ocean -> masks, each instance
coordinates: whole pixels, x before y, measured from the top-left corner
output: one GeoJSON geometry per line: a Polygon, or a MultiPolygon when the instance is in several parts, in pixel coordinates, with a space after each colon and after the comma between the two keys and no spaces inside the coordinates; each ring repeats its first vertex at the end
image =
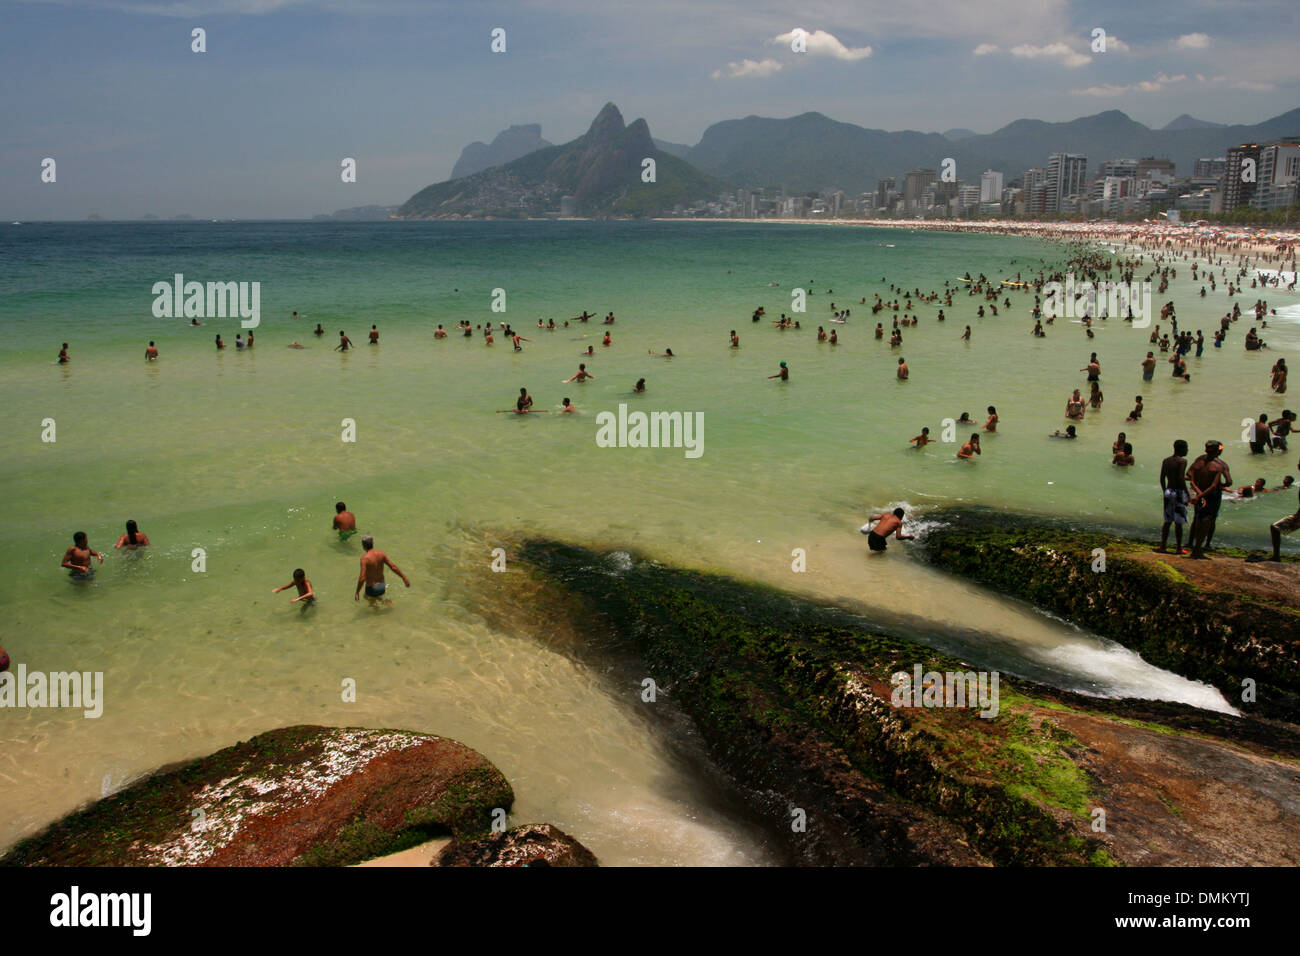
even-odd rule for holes
{"type": "MultiPolygon", "coordinates": [[[[991,666],[1092,694],[1167,698],[1224,710],[1219,692],[1152,667],[1119,646],[932,570],[896,541],[886,559],[869,559],[859,529],[869,514],[902,504],[916,530],[943,506],[982,506],[1070,519],[1094,529],[1159,532],[1158,468],[1175,438],[1222,440],[1237,484],[1297,473],[1295,453],[1249,459],[1241,422],[1287,405],[1269,389],[1269,367],[1300,344],[1300,296],[1246,289],[1237,299],[1247,314],[1257,295],[1279,310],[1260,352],[1243,351],[1245,316],[1224,347],[1189,360],[1190,383],[1173,382],[1163,361],[1151,383],[1140,377],[1149,332],[1110,318],[1089,341],[1077,322],[1059,318],[1045,339],[1030,336],[1032,294],[1007,290],[1012,306],[981,319],[962,285],[940,324],[936,304],[913,303],[921,320],[897,350],[873,338],[869,303],[892,284],[928,292],[968,272],[1004,279],[1064,261],[1064,246],[1027,238],[819,225],[559,221],[0,224],[0,383],[9,424],[0,438],[10,521],[0,533],[5,650],[31,670],[104,672],[104,716],[34,709],[0,711],[0,849],[150,770],[292,722],[391,727],[445,734],[481,751],[504,771],[518,794],[511,822],[554,822],[611,864],[739,865],[777,862],[761,831],[647,710],[639,691],[486,618],[471,596],[508,536],[536,533],[644,553],[674,563],[733,574],[855,607],[884,626],[991,666]],[[260,283],[260,317],[253,350],[236,351],[239,318],[155,318],[155,285],[182,274],[186,281],[260,283]],[[620,407],[701,420],[699,451],[598,444],[598,415],[620,407]],[[340,499],[413,582],[409,590],[389,574],[390,610],[352,601],[360,542],[340,543],[329,526],[340,499]],[[989,404],[1001,418],[977,462],[956,461],[956,443],[909,449],[910,437],[964,411],[982,424],[989,404]],[[1075,443],[1047,439],[1058,428],[1092,350],[1102,362],[1103,410],[1086,414],[1075,443]],[[72,582],[58,564],[79,529],[106,558],[92,582],[72,582]],[[284,583],[302,566],[320,598],[306,613],[270,589],[284,583]],[[517,353],[499,332],[491,348],[453,325],[509,322],[528,340],[517,353]],[[135,554],[112,550],[130,517],[154,542],[135,554]],[[773,328],[797,288],[808,293],[799,331],[773,328]],[[1136,467],[1113,468],[1109,449],[1119,430],[1135,445],[1136,467]],[[545,415],[503,414],[525,386],[545,415]],[[1146,404],[1141,424],[1123,422],[1138,393],[1146,404]],[[838,332],[839,345],[816,342],[816,326],[838,332]],[[847,324],[830,324],[831,305],[852,310],[847,324]],[[584,361],[593,380],[563,385],[584,361]],[[912,370],[906,383],[894,375],[900,355],[912,370]],[[356,702],[341,699],[344,681],[356,681],[356,702]],[[142,352],[153,339],[161,358],[147,365],[142,352]],[[333,352],[343,329],[356,348],[333,352]],[[791,380],[768,379],[785,360],[791,380]],[[538,318],[571,326],[539,331],[538,318]],[[54,363],[64,341],[72,361],[54,363]],[[580,412],[558,413],[565,396],[580,412]]],[[[1264,549],[1270,522],[1296,509],[1290,492],[1224,505],[1217,542],[1264,549]]],[[[1184,263],[1169,290],[1183,327],[1211,333],[1230,304],[1224,285],[1202,300],[1184,263]]]]}

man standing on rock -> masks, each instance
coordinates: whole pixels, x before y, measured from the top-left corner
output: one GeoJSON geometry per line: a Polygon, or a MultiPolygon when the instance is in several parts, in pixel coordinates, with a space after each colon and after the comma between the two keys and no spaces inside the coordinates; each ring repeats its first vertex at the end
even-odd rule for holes
{"type": "Polygon", "coordinates": [[[1232,481],[1228,466],[1220,458],[1223,448],[1222,442],[1208,441],[1205,446],[1205,454],[1197,458],[1188,470],[1187,477],[1191,485],[1191,501],[1196,508],[1190,543],[1192,559],[1205,559],[1204,552],[1210,548],[1224,488],[1231,487],[1232,481]]]}
{"type": "Polygon", "coordinates": [[[1183,555],[1188,554],[1182,547],[1183,526],[1187,524],[1187,506],[1189,498],[1186,486],[1187,455],[1188,447],[1186,441],[1180,439],[1174,442],[1172,455],[1163,460],[1159,478],[1164,500],[1164,507],[1160,546],[1155,550],[1159,553],[1167,553],[1167,542],[1171,524],[1175,526],[1176,554],[1183,555]]]}

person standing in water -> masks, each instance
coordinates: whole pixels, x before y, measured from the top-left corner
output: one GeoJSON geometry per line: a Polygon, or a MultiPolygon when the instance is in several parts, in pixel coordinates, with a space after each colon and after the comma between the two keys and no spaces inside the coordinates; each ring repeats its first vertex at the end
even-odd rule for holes
{"type": "Polygon", "coordinates": [[[315,602],[315,593],[310,581],[306,577],[303,569],[299,568],[293,571],[292,578],[289,583],[273,589],[272,593],[278,593],[294,586],[298,592],[298,596],[292,599],[291,603],[303,602],[309,605],[315,602]]]}
{"type": "Polygon", "coordinates": [[[368,334],[370,345],[379,345],[379,333],[377,329],[377,325],[373,324],[368,334]]]}
{"type": "Polygon", "coordinates": [[[779,364],[779,369],[777,373],[767,376],[768,379],[777,378],[784,382],[789,380],[789,373],[787,364],[783,359],[779,364]]]}
{"type": "Polygon", "coordinates": [[[57,364],[66,364],[70,361],[68,353],[69,343],[64,342],[58,354],[57,364]]]}
{"type": "Polygon", "coordinates": [[[136,520],[127,520],[125,526],[127,531],[117,541],[114,549],[121,549],[125,547],[133,550],[139,547],[149,546],[150,542],[146,534],[139,532],[136,520]]]}
{"type": "Polygon", "coordinates": [[[89,547],[87,534],[82,531],[74,533],[74,543],[65,553],[61,566],[69,569],[71,576],[75,578],[89,578],[93,572],[90,562],[91,557],[96,558],[102,566],[103,555],[89,547]]]}
{"type": "Polygon", "coordinates": [[[355,515],[348,511],[344,502],[340,501],[336,503],[336,514],[332,523],[332,528],[337,531],[340,541],[345,541],[357,532],[355,515]]]}
{"type": "Polygon", "coordinates": [[[531,410],[534,400],[528,393],[526,387],[521,387],[519,396],[516,401],[516,411],[522,413],[531,410]]]}
{"type": "Polygon", "coordinates": [[[340,339],[339,344],[335,349],[336,351],[345,352],[354,346],[353,344],[344,331],[340,330],[339,335],[340,339]]]}
{"type": "Polygon", "coordinates": [[[145,351],[145,355],[146,361],[153,361],[157,359],[159,355],[159,352],[153,340],[150,340],[148,346],[145,351]]]}
{"type": "Polygon", "coordinates": [[[582,382],[589,379],[594,381],[594,376],[586,371],[585,363],[580,363],[578,371],[568,379],[564,380],[564,383],[567,384],[575,381],[582,382]]]}
{"type": "Polygon", "coordinates": [[[353,599],[359,601],[363,587],[367,598],[372,607],[378,606],[378,602],[382,599],[384,603],[391,606],[392,602],[384,598],[386,587],[384,568],[390,568],[404,583],[406,587],[410,588],[410,582],[406,575],[394,564],[382,550],[374,549],[373,536],[365,536],[362,540],[364,552],[360,559],[360,570],[353,599]]]}

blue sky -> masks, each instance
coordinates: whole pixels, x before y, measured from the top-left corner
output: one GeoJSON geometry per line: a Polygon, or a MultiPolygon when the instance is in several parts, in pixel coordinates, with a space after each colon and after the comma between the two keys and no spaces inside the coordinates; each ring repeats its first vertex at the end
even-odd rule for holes
{"type": "Polygon", "coordinates": [[[787,116],[810,110],[873,128],[938,131],[961,126],[987,133],[1023,116],[1059,122],[1117,107],[1147,125],[1161,126],[1182,112],[1219,123],[1255,123],[1300,105],[1300,78],[1294,46],[1300,6],[1293,1],[1165,0],[1072,3],[1056,0],[771,3],[764,0],[566,0],[444,3],[439,0],[188,0],[5,0],[0,3],[0,214],[5,220],[193,215],[200,217],[301,217],[366,203],[398,204],[421,187],[446,178],[462,147],[515,123],[540,122],[544,137],[558,144],[581,134],[604,102],[615,101],[628,121],[644,116],[657,138],[694,144],[710,123],[750,115],[787,116]],[[357,159],[357,183],[340,181],[342,158],[357,159]],[[206,29],[207,53],[190,52],[192,28],[206,29]],[[40,182],[43,158],[57,160],[57,182],[40,182]],[[506,30],[506,53],[491,53],[491,30],[506,30]],[[790,34],[805,30],[807,53],[792,53],[790,34]],[[1107,31],[1107,51],[1092,52],[1094,28],[1107,31]]]}

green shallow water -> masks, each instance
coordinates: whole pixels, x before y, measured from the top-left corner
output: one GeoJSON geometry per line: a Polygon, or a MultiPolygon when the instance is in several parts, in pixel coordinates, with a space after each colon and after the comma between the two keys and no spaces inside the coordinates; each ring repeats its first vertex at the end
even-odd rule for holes
{"type": "MultiPolygon", "coordinates": [[[[1159,527],[1158,465],[1174,438],[1225,440],[1238,483],[1297,472],[1292,456],[1248,463],[1239,422],[1283,405],[1268,389],[1268,367],[1300,341],[1294,319],[1273,323],[1268,353],[1244,353],[1239,340],[1191,361],[1192,384],[1140,380],[1148,334],[1111,320],[1091,342],[1063,318],[1044,340],[1028,336],[1029,297],[1015,294],[1000,318],[975,319],[976,300],[958,294],[942,325],[926,305],[900,353],[873,339],[868,301],[892,281],[927,291],[966,271],[1004,275],[1061,257],[1061,247],[1032,240],[872,229],[706,223],[203,224],[0,226],[4,487],[13,518],[0,533],[5,649],[32,670],[104,670],[107,702],[100,720],[51,710],[0,711],[0,847],[152,767],[295,721],[403,727],[451,735],[491,757],[518,792],[515,819],[560,824],[610,863],[770,863],[761,835],[704,785],[626,689],[516,634],[494,631],[458,595],[488,569],[499,532],[536,532],[643,550],[666,560],[743,575],[855,605],[886,623],[963,642],[994,663],[1094,693],[1164,696],[1220,707],[1217,694],[1147,666],[1123,650],[928,570],[895,544],[887,561],[867,561],[858,529],[869,512],[899,501],[920,509],[969,503],[1075,517],[1103,527],[1159,527]],[[253,352],[234,351],[237,319],[211,319],[200,329],[151,315],[152,285],[181,271],[187,279],[261,281],[261,319],[253,352]],[[704,453],[596,446],[596,413],[623,403],[640,410],[704,412],[704,453]],[[339,498],[413,580],[409,591],[390,579],[396,607],[378,614],[351,601],[359,543],[339,544],[328,526],[339,498]],[[909,437],[965,410],[978,419],[994,403],[1003,422],[975,464],[955,462],[950,444],[910,451],[909,437]],[[135,518],[156,544],[138,555],[109,554],[91,586],[70,583],[57,564],[75,529],[109,552],[126,518],[135,518]],[[1071,444],[1048,441],[1090,350],[1100,353],[1106,402],[1071,444]],[[432,338],[433,325],[506,318],[533,341],[517,354],[501,339],[432,338]],[[754,307],[790,312],[790,287],[814,288],[800,332],[749,322],[754,307]],[[305,616],[269,591],[303,566],[321,598],[305,616]],[[600,346],[600,323],[540,333],[538,317],[568,318],[583,310],[617,315],[611,348],[600,346]],[[545,409],[570,395],[581,415],[501,416],[523,385],[545,409]],[[1109,442],[1126,429],[1140,464],[1127,472],[1109,466],[1109,442]],[[1143,423],[1122,423],[1136,392],[1147,399],[1143,423]],[[848,325],[828,324],[830,301],[854,309],[848,325]],[[341,327],[360,345],[348,355],[331,351],[341,327]],[[816,324],[839,330],[838,347],[815,342],[816,324]],[[595,381],[562,386],[584,360],[595,381]],[[792,549],[807,550],[808,573],[790,571],[792,549]],[[784,358],[793,372],[789,384],[766,380],[784,358]],[[357,680],[357,703],[340,701],[341,680],[357,680]],[[146,368],[141,351],[154,338],[163,358],[146,368]],[[494,288],[506,290],[506,314],[489,311],[494,288]],[[72,364],[53,365],[60,341],[71,343],[72,364]],[[191,549],[206,549],[206,572],[191,571],[191,549]],[[44,418],[57,422],[57,442],[40,442],[44,418]],[[894,379],[899,353],[913,369],[908,383],[894,379]],[[355,419],[357,442],[341,441],[342,419],[355,419]],[[372,322],[381,329],[381,346],[362,344],[372,322]]],[[[1296,506],[1280,495],[1224,507],[1223,542],[1265,546],[1268,522],[1296,506]]],[[[1228,297],[1194,298],[1181,278],[1171,288],[1184,327],[1211,330],[1228,297]]],[[[1281,313],[1300,299],[1267,293],[1281,313]]]]}

